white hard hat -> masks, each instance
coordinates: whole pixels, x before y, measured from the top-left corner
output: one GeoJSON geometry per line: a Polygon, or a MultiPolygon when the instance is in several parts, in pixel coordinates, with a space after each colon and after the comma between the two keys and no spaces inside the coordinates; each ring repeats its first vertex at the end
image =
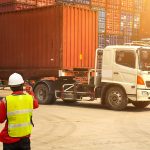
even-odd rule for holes
{"type": "Polygon", "coordinates": [[[10,75],[8,83],[9,86],[16,86],[24,83],[23,77],[19,74],[17,73],[12,73],[14,74],[10,75]]]}

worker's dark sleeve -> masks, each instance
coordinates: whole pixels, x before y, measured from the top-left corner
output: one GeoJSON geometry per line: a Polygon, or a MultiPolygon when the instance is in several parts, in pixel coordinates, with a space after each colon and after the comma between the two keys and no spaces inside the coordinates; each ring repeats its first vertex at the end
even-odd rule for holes
{"type": "Polygon", "coordinates": [[[0,101],[0,123],[3,123],[6,119],[6,115],[7,117],[6,113],[7,115],[6,110],[6,104],[5,99],[1,100],[0,101]]]}

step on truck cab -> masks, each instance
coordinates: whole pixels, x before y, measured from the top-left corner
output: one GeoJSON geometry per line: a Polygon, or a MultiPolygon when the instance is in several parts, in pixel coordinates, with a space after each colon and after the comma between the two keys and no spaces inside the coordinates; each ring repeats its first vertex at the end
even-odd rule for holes
{"type": "Polygon", "coordinates": [[[45,104],[48,103],[53,103],[57,98],[61,98],[65,102],[75,102],[81,100],[94,100],[97,98],[101,98],[101,103],[111,109],[116,110],[122,110],[126,107],[128,103],[132,103],[135,107],[142,108],[147,107],[150,103],[150,47],[121,45],[119,46],[108,46],[102,49],[97,48],[95,58],[95,68],[92,69],[78,68],[71,70],[59,70],[59,77],[52,81],[45,81],[45,80],[37,82],[34,88],[35,93],[41,103],[45,104]]]}

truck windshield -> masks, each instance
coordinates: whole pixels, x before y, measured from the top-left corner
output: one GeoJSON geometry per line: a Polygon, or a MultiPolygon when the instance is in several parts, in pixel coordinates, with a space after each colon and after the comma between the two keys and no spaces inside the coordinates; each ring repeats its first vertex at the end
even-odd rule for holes
{"type": "Polygon", "coordinates": [[[150,49],[140,49],[139,52],[139,64],[140,70],[145,71],[150,71],[150,49]]]}

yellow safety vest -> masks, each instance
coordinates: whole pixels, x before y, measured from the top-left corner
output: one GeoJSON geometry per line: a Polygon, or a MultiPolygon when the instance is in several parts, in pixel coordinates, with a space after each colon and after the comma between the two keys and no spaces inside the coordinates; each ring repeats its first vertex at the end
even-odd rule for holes
{"type": "Polygon", "coordinates": [[[6,97],[7,106],[7,110],[8,128],[8,133],[10,137],[23,137],[28,135],[31,134],[32,129],[31,118],[32,120],[33,103],[33,98],[32,96],[28,94],[23,94],[25,95],[11,95],[6,97]]]}

